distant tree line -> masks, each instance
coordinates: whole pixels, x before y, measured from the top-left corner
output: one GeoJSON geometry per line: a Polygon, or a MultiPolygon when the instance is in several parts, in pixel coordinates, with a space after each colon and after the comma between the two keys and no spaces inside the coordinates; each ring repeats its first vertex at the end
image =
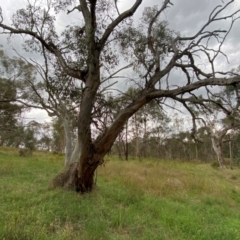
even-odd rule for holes
{"type": "MultiPolygon", "coordinates": [[[[193,95],[188,99],[184,99],[189,102],[188,110],[190,114],[187,119],[174,111],[170,115],[156,99],[144,106],[127,121],[115,141],[110,152],[112,154],[118,155],[121,159],[126,160],[134,158],[140,160],[149,157],[172,160],[176,159],[184,161],[193,161],[210,162],[217,158],[220,166],[225,166],[224,158],[232,158],[236,162],[240,161],[240,151],[237,147],[240,141],[239,100],[239,85],[234,86],[223,86],[218,94],[211,94],[207,100],[200,96],[193,95]]],[[[36,81],[36,68],[20,58],[11,58],[6,55],[3,50],[0,50],[0,70],[2,78],[0,78],[0,146],[10,146],[14,147],[55,152],[65,154],[65,163],[69,160],[77,145],[77,114],[75,110],[79,103],[74,100],[74,93],[81,90],[77,88],[72,88],[68,85],[58,86],[56,81],[52,79],[53,83],[36,81]],[[44,109],[52,118],[51,122],[40,123],[34,120],[30,121],[24,120],[24,113],[32,108],[44,109]],[[48,87],[47,93],[43,91],[45,83],[48,87]]],[[[93,137],[99,135],[117,115],[121,108],[130,104],[133,100],[137,91],[134,87],[130,87],[123,96],[115,96],[111,94],[104,94],[100,92],[97,96],[96,104],[92,116],[93,137]]],[[[239,68],[232,71],[238,73],[239,68]]]]}
{"type": "MultiPolygon", "coordinates": [[[[179,114],[175,114],[170,118],[164,112],[155,101],[134,115],[127,123],[111,149],[110,154],[117,155],[123,160],[130,160],[135,159],[140,161],[146,158],[187,161],[196,161],[208,163],[218,160],[213,147],[210,131],[211,126],[199,126],[194,133],[188,128],[188,119],[182,118],[179,114]]],[[[26,123],[20,115],[24,109],[22,105],[9,103],[0,103],[1,111],[0,123],[3,129],[0,133],[0,146],[8,146],[20,148],[27,148],[31,150],[36,150],[47,151],[57,153],[66,153],[66,139],[63,124],[59,118],[52,118],[51,122],[40,123],[34,120],[26,123]],[[7,120],[3,117],[7,115],[7,120]]],[[[240,164],[240,151],[238,147],[240,143],[240,135],[239,128],[235,128],[233,131],[229,131],[223,138],[222,152],[227,164],[230,164],[228,160],[231,156],[235,164],[240,164]]],[[[106,104],[106,108],[112,107],[111,111],[108,109],[108,113],[114,114],[119,108],[110,104],[106,104]]],[[[72,129],[75,142],[77,138],[77,134],[76,127],[72,129]]],[[[221,130],[219,125],[215,131],[216,135],[221,130]]],[[[111,101],[111,97],[105,97],[106,102],[111,101]]],[[[99,118],[99,124],[104,120],[99,118]]],[[[134,89],[129,89],[130,93],[134,89]]],[[[225,125],[222,123],[221,128],[225,125]]],[[[109,119],[112,116],[108,115],[109,119]]],[[[98,131],[95,126],[95,131],[98,131]]]]}

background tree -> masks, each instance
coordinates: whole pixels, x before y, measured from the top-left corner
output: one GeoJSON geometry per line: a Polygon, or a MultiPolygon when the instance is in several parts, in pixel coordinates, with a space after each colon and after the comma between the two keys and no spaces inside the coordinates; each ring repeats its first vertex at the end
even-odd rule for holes
{"type": "Polygon", "coordinates": [[[38,74],[38,78],[26,79],[23,81],[19,87],[21,94],[19,97],[18,101],[26,107],[35,108],[41,109],[46,111],[50,117],[57,117],[61,123],[63,127],[65,136],[64,135],[65,151],[65,165],[67,165],[78,160],[80,152],[79,146],[75,140],[76,136],[75,137],[74,133],[76,125],[76,114],[77,116],[76,108],[78,108],[79,102],[79,98],[81,95],[81,88],[72,77],[70,77],[60,71],[57,63],[50,59],[50,56],[47,55],[43,48],[42,52],[44,57],[44,64],[40,64],[34,61],[30,63],[35,69],[38,74]]]}
{"type": "Polygon", "coordinates": [[[0,129],[0,145],[17,146],[21,145],[19,139],[23,130],[21,120],[22,122],[21,115],[25,109],[23,105],[15,101],[19,99],[20,92],[19,91],[19,87],[23,81],[33,78],[34,72],[32,66],[26,63],[22,60],[18,58],[14,57],[10,57],[6,55],[4,51],[0,48],[0,71],[1,75],[0,82],[0,129]]]}
{"type": "MultiPolygon", "coordinates": [[[[239,125],[239,84],[236,85],[224,87],[222,89],[219,93],[209,93],[209,98],[205,99],[201,97],[201,101],[194,105],[201,113],[200,116],[203,116],[197,118],[203,123],[211,139],[213,149],[216,154],[220,167],[225,168],[223,153],[223,142],[229,142],[229,138],[226,140],[226,135],[237,128],[239,125]]],[[[192,110],[192,114],[194,113],[192,110]]],[[[197,99],[194,100],[198,101],[197,99]]]]}
{"type": "Polygon", "coordinates": [[[1,94],[0,107],[0,145],[2,146],[8,144],[6,145],[10,144],[6,142],[9,142],[13,138],[17,131],[18,127],[18,121],[22,111],[22,107],[16,104],[10,102],[10,99],[14,99],[16,96],[16,90],[14,86],[6,79],[0,79],[0,90],[1,94]]]}
{"type": "Polygon", "coordinates": [[[41,125],[38,143],[38,148],[39,150],[48,151],[48,152],[52,150],[52,131],[53,133],[52,124],[49,122],[45,122],[42,124],[41,125]]]}

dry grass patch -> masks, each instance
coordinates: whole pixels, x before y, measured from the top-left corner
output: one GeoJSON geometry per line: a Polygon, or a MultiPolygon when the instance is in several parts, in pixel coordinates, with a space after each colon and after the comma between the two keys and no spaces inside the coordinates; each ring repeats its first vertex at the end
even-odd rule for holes
{"type": "Polygon", "coordinates": [[[177,162],[162,161],[145,161],[141,162],[133,161],[128,161],[130,162],[113,160],[108,162],[105,167],[101,167],[98,174],[108,181],[112,181],[114,179],[128,188],[133,189],[136,191],[161,197],[172,197],[176,196],[181,197],[198,194],[199,195],[206,196],[210,194],[212,196],[224,196],[228,197],[228,181],[237,183],[240,182],[240,173],[236,170],[227,170],[229,169],[221,170],[213,170],[208,164],[197,164],[177,162]],[[223,184],[223,179],[226,182],[223,184]],[[238,177],[231,177],[236,176],[238,177]]]}

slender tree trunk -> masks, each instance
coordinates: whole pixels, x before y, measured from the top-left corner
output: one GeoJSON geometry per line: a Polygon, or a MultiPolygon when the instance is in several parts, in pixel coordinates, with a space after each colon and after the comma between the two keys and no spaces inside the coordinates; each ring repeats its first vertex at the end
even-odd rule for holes
{"type": "Polygon", "coordinates": [[[231,133],[229,136],[229,148],[230,162],[230,169],[233,169],[232,153],[232,144],[231,133]]]}
{"type": "Polygon", "coordinates": [[[195,160],[198,161],[198,146],[196,142],[195,145],[195,160]]]}
{"type": "Polygon", "coordinates": [[[118,155],[121,160],[122,160],[122,155],[121,151],[122,153],[121,148],[121,140],[119,135],[118,140],[116,146],[118,151],[118,155]]]}
{"type": "Polygon", "coordinates": [[[142,147],[143,151],[143,156],[146,157],[147,157],[146,149],[147,141],[146,142],[147,134],[147,121],[145,117],[144,120],[144,127],[143,142],[143,149],[142,147]]]}
{"type": "Polygon", "coordinates": [[[125,147],[126,145],[125,150],[125,160],[128,161],[128,151],[129,153],[128,148],[128,120],[126,123],[125,139],[125,147]]]}
{"type": "Polygon", "coordinates": [[[218,162],[219,162],[219,166],[222,168],[226,168],[225,165],[223,156],[222,151],[222,143],[218,140],[217,139],[217,143],[215,137],[213,136],[211,136],[212,144],[214,150],[217,156],[218,162]]]}
{"type": "Polygon", "coordinates": [[[161,159],[161,146],[159,142],[157,145],[157,148],[158,158],[161,159]]]}
{"type": "Polygon", "coordinates": [[[139,128],[136,116],[136,113],[135,115],[135,142],[136,140],[135,145],[135,157],[139,159],[141,162],[140,153],[139,134],[139,128]]]}
{"type": "Polygon", "coordinates": [[[163,152],[162,147],[162,143],[160,137],[159,130],[157,133],[157,146],[158,158],[161,159],[162,154],[161,153],[163,152]]]}
{"type": "Polygon", "coordinates": [[[72,135],[71,131],[70,122],[68,118],[69,117],[64,117],[63,119],[63,123],[65,135],[66,140],[65,153],[65,166],[69,164],[71,159],[72,151],[72,135]]]}
{"type": "Polygon", "coordinates": [[[140,148],[140,143],[139,139],[140,141],[139,136],[137,136],[136,139],[136,158],[140,159],[138,160],[141,161],[140,148]]]}

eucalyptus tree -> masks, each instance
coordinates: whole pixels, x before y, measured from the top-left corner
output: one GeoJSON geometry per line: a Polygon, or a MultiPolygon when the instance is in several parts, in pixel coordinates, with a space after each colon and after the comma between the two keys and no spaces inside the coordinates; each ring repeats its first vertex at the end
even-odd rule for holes
{"type": "Polygon", "coordinates": [[[1,94],[0,105],[0,146],[7,144],[7,145],[11,145],[14,141],[15,136],[19,127],[19,121],[18,121],[22,111],[22,107],[16,104],[11,102],[16,96],[16,88],[11,83],[8,79],[0,79],[0,90],[1,94]]]}
{"type": "Polygon", "coordinates": [[[19,146],[19,134],[22,133],[23,129],[21,125],[21,115],[24,111],[24,106],[21,104],[15,102],[19,97],[20,94],[19,89],[19,82],[23,81],[23,79],[29,79],[33,77],[33,70],[31,66],[20,59],[15,57],[9,57],[0,47],[0,72],[1,76],[0,81],[0,145],[19,146]]]}
{"type": "Polygon", "coordinates": [[[39,133],[38,148],[40,150],[48,151],[49,152],[52,148],[52,127],[51,122],[45,122],[41,124],[39,133]]]}
{"type": "Polygon", "coordinates": [[[64,153],[65,145],[66,145],[65,142],[66,141],[64,137],[64,129],[62,124],[59,118],[53,118],[51,123],[52,127],[52,137],[51,150],[55,153],[64,153]]]}
{"type": "MultiPolygon", "coordinates": [[[[210,119],[205,120],[201,120],[203,121],[205,126],[207,127],[208,131],[211,141],[213,150],[217,157],[217,159],[221,168],[225,168],[225,162],[223,154],[223,146],[224,142],[229,142],[229,139],[226,140],[225,138],[228,132],[234,129],[235,127],[234,125],[230,124],[231,125],[219,123],[219,120],[208,118],[210,119]]],[[[216,116],[215,114],[215,116],[213,115],[215,118],[216,116]]]]}
{"type": "Polygon", "coordinates": [[[46,111],[50,117],[57,117],[60,121],[62,125],[64,130],[65,146],[65,165],[68,165],[77,160],[80,153],[79,145],[74,143],[75,136],[74,132],[76,128],[77,111],[76,110],[79,105],[79,101],[81,97],[81,86],[75,83],[75,79],[59,71],[58,64],[49,61],[49,58],[43,50],[45,60],[43,66],[35,62],[35,67],[40,77],[37,79],[31,80],[27,80],[22,90],[26,95],[22,94],[20,102],[29,107],[38,108],[46,111]]]}
{"type": "Polygon", "coordinates": [[[61,1],[48,0],[44,6],[42,2],[35,1],[33,4],[29,3],[25,9],[20,9],[13,15],[11,25],[6,25],[2,13],[0,26],[7,35],[12,36],[16,34],[25,36],[24,48],[28,50],[42,52],[42,49],[55,59],[63,72],[68,76],[78,80],[84,86],[80,97],[80,104],[78,118],[78,141],[81,152],[78,162],[68,166],[64,173],[55,178],[54,184],[66,188],[74,188],[80,192],[92,191],[94,184],[94,173],[97,167],[103,163],[104,156],[108,153],[118,135],[130,117],[145,105],[158,97],[160,104],[166,104],[167,97],[180,102],[188,109],[185,103],[187,95],[197,89],[207,86],[218,86],[234,84],[240,82],[239,74],[231,75],[227,72],[220,72],[214,69],[217,57],[222,54],[222,46],[233,24],[238,17],[239,9],[229,14],[228,8],[234,1],[229,1],[221,6],[214,8],[205,22],[193,35],[183,36],[169,29],[166,22],[161,21],[161,17],[165,10],[172,5],[170,0],[165,0],[162,4],[145,9],[139,27],[132,23],[132,17],[144,1],[140,0],[133,1],[132,6],[127,10],[120,13],[117,1],[97,0],[61,1]],[[138,90],[132,102],[128,105],[122,107],[118,114],[97,137],[93,137],[92,115],[99,90],[107,87],[102,86],[106,83],[104,74],[109,73],[110,78],[119,73],[118,65],[120,69],[129,67],[135,75],[133,83],[138,90]],[[70,14],[77,14],[75,22],[68,26],[60,33],[54,28],[64,12],[70,14]],[[172,81],[169,77],[175,69],[180,69],[185,75],[185,81],[172,81]],[[228,21],[230,29],[224,30],[214,29],[214,22],[228,21]],[[210,71],[202,66],[197,60],[199,56],[205,56],[211,67],[210,71]],[[125,67],[120,67],[121,61],[126,61],[125,67]],[[210,40],[215,41],[213,45],[208,44],[210,40]]]}
{"type": "Polygon", "coordinates": [[[161,105],[159,105],[157,101],[151,101],[150,103],[144,106],[137,112],[132,117],[129,122],[129,130],[130,134],[132,131],[132,137],[135,143],[135,156],[139,158],[148,156],[148,152],[153,150],[151,146],[149,146],[148,142],[150,139],[150,137],[154,135],[154,129],[159,129],[158,126],[162,126],[165,125],[165,120],[167,120],[167,118],[166,114],[163,110],[161,105]]]}
{"type": "MultiPolygon", "coordinates": [[[[239,97],[240,91],[239,84],[233,86],[228,86],[219,94],[221,95],[216,97],[220,98],[220,109],[224,114],[222,118],[220,127],[214,130],[213,126],[210,126],[210,134],[213,148],[219,162],[220,167],[225,168],[225,163],[223,155],[223,142],[229,142],[230,161],[231,169],[232,167],[232,160],[231,139],[234,132],[238,130],[240,126],[240,95],[239,97]],[[228,134],[229,138],[226,138],[228,134]]],[[[213,120],[209,123],[213,125],[217,122],[213,120]]]]}
{"type": "Polygon", "coordinates": [[[38,141],[38,136],[40,132],[41,124],[33,120],[26,124],[25,128],[24,129],[24,133],[22,137],[23,141],[22,142],[25,148],[29,149],[32,153],[32,151],[37,149],[38,141]]]}
{"type": "Polygon", "coordinates": [[[190,101],[192,102],[195,101],[195,104],[191,104],[194,109],[189,108],[193,116],[193,121],[197,120],[201,124],[205,127],[205,129],[210,137],[212,143],[212,147],[217,157],[219,164],[220,168],[225,168],[224,158],[223,153],[223,146],[224,142],[228,142],[231,140],[228,138],[226,139],[227,134],[231,134],[239,128],[240,124],[240,109],[239,111],[240,103],[240,92],[239,83],[230,86],[222,87],[220,93],[212,93],[208,91],[208,98],[192,96],[190,101]]]}

